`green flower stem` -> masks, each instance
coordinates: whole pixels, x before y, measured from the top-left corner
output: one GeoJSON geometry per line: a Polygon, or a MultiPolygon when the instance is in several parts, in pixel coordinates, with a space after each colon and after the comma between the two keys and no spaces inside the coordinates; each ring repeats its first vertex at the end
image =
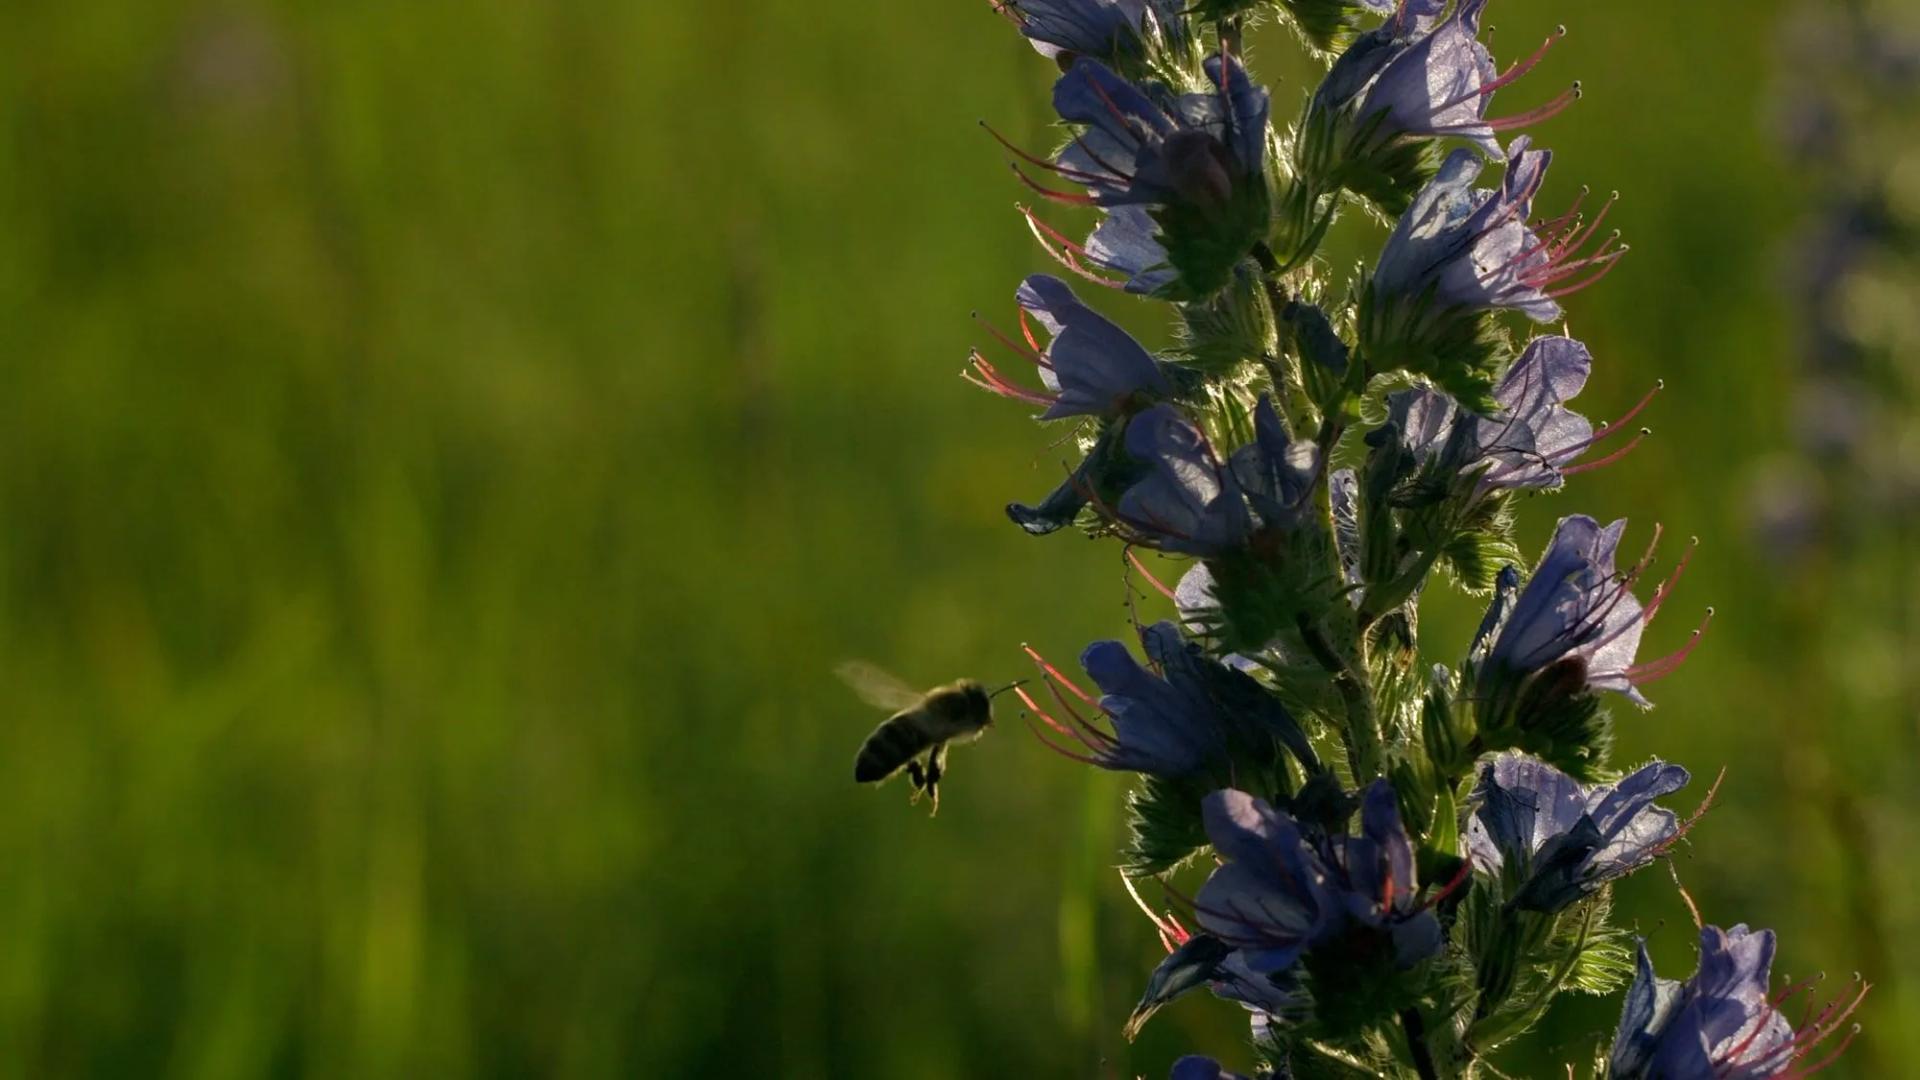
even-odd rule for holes
{"type": "Polygon", "coordinates": [[[1298,628],[1309,650],[1324,669],[1333,675],[1333,681],[1345,707],[1347,722],[1344,729],[1344,741],[1354,781],[1363,784],[1369,779],[1383,774],[1381,732],[1373,701],[1364,680],[1333,646],[1320,626],[1305,614],[1298,619],[1298,628]]]}
{"type": "Polygon", "coordinates": [[[1435,545],[1418,553],[1415,560],[1391,581],[1367,589],[1357,614],[1358,628],[1363,632],[1379,618],[1390,613],[1405,604],[1424,581],[1441,552],[1439,545],[1435,545]]]}

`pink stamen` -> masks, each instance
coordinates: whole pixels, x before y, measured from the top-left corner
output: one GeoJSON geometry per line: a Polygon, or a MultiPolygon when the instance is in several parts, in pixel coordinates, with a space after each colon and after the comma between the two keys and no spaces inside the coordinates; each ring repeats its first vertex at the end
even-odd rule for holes
{"type": "Polygon", "coordinates": [[[1549,36],[1532,55],[1512,65],[1503,73],[1477,87],[1466,90],[1434,107],[1433,112],[1438,113],[1461,104],[1476,97],[1484,98],[1509,85],[1525,75],[1536,66],[1555,42],[1566,33],[1562,26],[1554,34],[1549,36]]]}
{"type": "Polygon", "coordinates": [[[1602,206],[1591,223],[1576,237],[1571,236],[1556,248],[1556,256],[1576,250],[1590,240],[1619,198],[1618,192],[1614,192],[1602,206]]]}
{"type": "Polygon", "coordinates": [[[1551,253],[1547,258],[1522,270],[1518,276],[1525,285],[1538,289],[1573,276],[1590,267],[1614,258],[1613,249],[1618,240],[1618,233],[1610,235],[1591,255],[1576,259],[1569,258],[1570,252],[1563,250],[1551,253]]]}
{"type": "Polygon", "coordinates": [[[1051,201],[1065,205],[1084,206],[1093,206],[1098,204],[1093,196],[1059,191],[1044,186],[1031,178],[1017,164],[1009,162],[1009,168],[1024,185],[1037,194],[1051,201]]]}
{"type": "Polygon", "coordinates": [[[1071,728],[1059,722],[1035,704],[1029,696],[1016,690],[1024,702],[1053,729],[1079,743],[1093,754],[1102,755],[1109,753],[1115,744],[1115,739],[1089,725],[1069,708],[1066,712],[1076,721],[1076,726],[1071,728]]]}
{"type": "Polygon", "coordinates": [[[1584,200],[1590,193],[1590,188],[1583,185],[1580,192],[1566,211],[1557,218],[1540,221],[1535,227],[1536,233],[1559,233],[1576,220],[1584,200]]]}
{"type": "Polygon", "coordinates": [[[1030,718],[1026,721],[1028,728],[1042,745],[1053,752],[1063,757],[1081,764],[1100,767],[1101,763],[1096,759],[1088,755],[1079,753],[1058,745],[1048,738],[1039,727],[1035,726],[1030,718]]]}
{"type": "Polygon", "coordinates": [[[1629,249],[1623,245],[1612,257],[1608,259],[1602,269],[1591,277],[1572,286],[1565,287],[1545,294],[1550,299],[1560,299],[1583,290],[1597,283],[1610,273],[1619,260],[1629,249]]]}
{"type": "Polygon", "coordinates": [[[1490,94],[1499,89],[1509,85],[1529,72],[1541,61],[1553,45],[1566,36],[1568,30],[1563,26],[1558,26],[1531,55],[1515,63],[1505,72],[1483,86],[1480,91],[1483,94],[1490,94]]]}
{"type": "Polygon", "coordinates": [[[1091,185],[1107,182],[1103,178],[1093,174],[1038,157],[1022,149],[1003,136],[983,119],[979,125],[985,130],[1006,150],[1031,165],[1051,171],[1076,182],[1091,185]]]}
{"type": "Polygon", "coordinates": [[[1780,1074],[1780,1080],[1802,1080],[1826,1069],[1835,1063],[1860,1033],[1860,1026],[1856,1024],[1833,1050],[1817,1064],[1806,1068],[1780,1074]]]}
{"type": "Polygon", "coordinates": [[[1656,590],[1647,607],[1645,618],[1650,622],[1661,606],[1677,585],[1688,566],[1699,541],[1696,537],[1691,539],[1687,548],[1669,576],[1656,590]]]}
{"type": "Polygon", "coordinates": [[[1098,708],[1097,703],[1049,662],[1029,646],[1023,645],[1023,651],[1054,681],[1063,686],[1086,704],[1098,708]]]}
{"type": "Polygon", "coordinates": [[[1577,84],[1548,102],[1525,112],[1505,117],[1486,120],[1483,125],[1496,132],[1511,130],[1543,122],[1559,114],[1583,95],[1577,84]]]}
{"type": "Polygon", "coordinates": [[[1686,644],[1666,657],[1627,668],[1623,673],[1631,685],[1638,686],[1658,680],[1671,674],[1681,666],[1699,644],[1713,617],[1713,609],[1709,608],[1698,627],[1692,631],[1686,644]]]}
{"type": "Polygon", "coordinates": [[[1167,599],[1171,601],[1176,600],[1176,593],[1159,580],[1132,551],[1130,546],[1126,554],[1133,567],[1140,572],[1153,587],[1167,599]]]}
{"type": "Polygon", "coordinates": [[[1028,389],[1014,384],[998,373],[994,366],[976,351],[970,356],[974,371],[963,371],[961,377],[970,383],[995,394],[1041,407],[1049,407],[1057,401],[1057,396],[1028,389]]]}
{"type": "Polygon", "coordinates": [[[1559,468],[1561,476],[1570,476],[1607,466],[1626,456],[1642,442],[1652,431],[1643,428],[1635,437],[1624,446],[1600,459],[1559,468]]]}
{"type": "Polygon", "coordinates": [[[1047,359],[1030,326],[1026,309],[1022,308],[1017,314],[1017,318],[1022,335],[1042,364],[1047,368],[1052,369],[1052,363],[1047,359]]]}
{"type": "Polygon", "coordinates": [[[1655,386],[1646,392],[1641,399],[1624,414],[1613,421],[1602,425],[1600,430],[1589,440],[1589,444],[1606,438],[1632,420],[1651,402],[1658,392],[1664,389],[1664,380],[1656,381],[1655,386]]]}
{"type": "Polygon", "coordinates": [[[1040,367],[1051,368],[1051,363],[1036,349],[1027,349],[1002,332],[992,323],[979,317],[976,312],[974,317],[993,337],[1016,354],[1040,367]]]}
{"type": "Polygon", "coordinates": [[[1168,952],[1173,952],[1178,944],[1183,944],[1190,936],[1170,912],[1163,918],[1155,913],[1146,903],[1137,890],[1131,878],[1122,871],[1123,885],[1138,907],[1150,920],[1158,932],[1162,943],[1168,952]]]}
{"type": "Polygon", "coordinates": [[[1025,207],[1017,207],[1025,218],[1033,235],[1047,253],[1063,266],[1084,279],[1109,288],[1120,289],[1125,288],[1126,280],[1119,278],[1111,278],[1096,273],[1080,263],[1080,257],[1087,256],[1084,246],[1069,239],[1045,223],[1025,207]]]}

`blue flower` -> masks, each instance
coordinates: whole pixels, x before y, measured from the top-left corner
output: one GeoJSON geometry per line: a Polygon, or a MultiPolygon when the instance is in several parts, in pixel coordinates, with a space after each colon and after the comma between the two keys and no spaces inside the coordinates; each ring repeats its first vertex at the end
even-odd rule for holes
{"type": "Polygon", "coordinates": [[[1484,766],[1476,796],[1479,804],[1467,822],[1466,845],[1471,860],[1480,871],[1503,876],[1510,884],[1509,903],[1523,910],[1557,912],[1612,881],[1646,865],[1670,847],[1684,829],[1673,813],[1653,804],[1654,799],[1678,790],[1690,780],[1687,772],[1678,766],[1654,761],[1614,784],[1584,786],[1540,759],[1508,751],[1484,766]]]}
{"type": "Polygon", "coordinates": [[[1625,251],[1611,237],[1588,255],[1576,255],[1598,227],[1605,210],[1589,225],[1569,215],[1548,224],[1543,237],[1527,221],[1550,160],[1550,152],[1531,150],[1526,136],[1514,140],[1501,189],[1492,191],[1472,187],[1483,166],[1481,156],[1469,150],[1455,150],[1395,226],[1384,247],[1370,284],[1377,303],[1394,298],[1457,311],[1516,310],[1539,322],[1550,322],[1561,315],[1556,299],[1597,281],[1625,251]],[[1570,285],[1565,282],[1590,271],[1589,277],[1570,285]]]}
{"type": "Polygon", "coordinates": [[[1163,674],[1156,675],[1141,667],[1124,645],[1115,641],[1097,642],[1084,650],[1080,663],[1103,693],[1098,704],[1111,721],[1114,735],[1105,754],[1096,755],[1101,767],[1169,776],[1185,775],[1223,758],[1226,752],[1225,720],[1189,667],[1182,663],[1187,645],[1174,624],[1164,621],[1141,631],[1142,648],[1163,674]]]}
{"type": "Polygon", "coordinates": [[[1169,265],[1167,250],[1154,238],[1158,227],[1145,207],[1128,205],[1113,207],[1089,237],[1082,252],[1088,261],[1101,268],[1119,273],[1124,280],[1124,291],[1144,295],[1153,295],[1174,283],[1180,275],[1169,265]]]}
{"type": "Polygon", "coordinates": [[[1415,904],[1418,889],[1411,842],[1400,817],[1393,786],[1383,779],[1370,783],[1361,796],[1361,834],[1331,838],[1327,843],[1328,863],[1340,888],[1340,898],[1350,921],[1390,935],[1395,967],[1403,970],[1436,953],[1442,941],[1440,926],[1429,905],[1415,904]]]}
{"type": "Polygon", "coordinates": [[[1652,399],[1652,390],[1628,412],[1596,435],[1590,422],[1564,405],[1585,386],[1593,361],[1585,344],[1564,336],[1544,336],[1532,340],[1495,390],[1499,410],[1494,416],[1474,418],[1475,440],[1480,458],[1489,464],[1480,478],[1479,491],[1528,489],[1549,490],[1562,486],[1565,477],[1609,464],[1633,449],[1639,437],[1602,459],[1575,464],[1597,443],[1622,429],[1652,399]]]}
{"type": "Polygon", "coordinates": [[[1148,476],[1124,492],[1113,515],[1135,542],[1165,550],[1207,557],[1245,546],[1259,529],[1282,531],[1293,529],[1306,512],[1320,463],[1316,446],[1291,440],[1271,400],[1263,395],[1254,409],[1255,440],[1233,452],[1223,463],[1198,428],[1170,406],[1156,405],[1136,415],[1129,424],[1126,443],[1127,453],[1148,465],[1148,476]]]}
{"type": "Polygon", "coordinates": [[[1807,1075],[1834,1061],[1852,1039],[1851,1034],[1815,1065],[1801,1064],[1821,1043],[1839,1031],[1869,991],[1866,983],[1847,991],[1811,1015],[1797,1029],[1776,1006],[1809,983],[1776,997],[1768,987],[1776,940],[1771,930],[1752,931],[1738,924],[1728,931],[1710,925],[1701,928],[1699,966],[1694,976],[1683,983],[1656,977],[1643,941],[1638,953],[1635,979],[1628,991],[1609,1061],[1609,1080],[1738,1080],[1807,1075]]]}
{"type": "Polygon", "coordinates": [[[1388,938],[1393,968],[1404,970],[1433,955],[1441,945],[1440,925],[1428,906],[1415,903],[1418,890],[1411,843],[1400,818],[1391,784],[1376,780],[1362,795],[1360,834],[1326,837],[1313,845],[1290,816],[1247,794],[1230,788],[1208,796],[1203,807],[1206,834],[1225,863],[1215,870],[1195,900],[1196,917],[1203,929],[1239,950],[1249,970],[1264,975],[1284,971],[1314,947],[1357,930],[1379,932],[1388,938]]]}
{"type": "Polygon", "coordinates": [[[1061,150],[1053,167],[1057,173],[1088,189],[1090,201],[1103,206],[1226,202],[1236,183],[1256,182],[1263,172],[1269,105],[1267,91],[1253,83],[1236,57],[1210,56],[1203,65],[1212,91],[1169,96],[1155,83],[1142,90],[1096,61],[1081,59],[1054,84],[1053,103],[1062,119],[1081,128],[1080,134],[1061,150]]]}
{"type": "Polygon", "coordinates": [[[1289,814],[1248,793],[1230,788],[1213,792],[1202,801],[1204,829],[1220,861],[1191,904],[1200,931],[1190,935],[1175,919],[1154,919],[1171,954],[1156,971],[1126,1030],[1131,1034],[1154,1010],[1202,983],[1253,1010],[1256,1026],[1297,1018],[1312,1002],[1317,1011],[1351,1009],[1356,1002],[1311,999],[1301,991],[1299,965],[1324,948],[1335,954],[1334,967],[1347,969],[1334,981],[1363,991],[1436,954],[1443,941],[1430,901],[1420,904],[1411,842],[1401,823],[1392,786],[1382,779],[1369,786],[1361,795],[1361,832],[1331,836],[1305,829],[1289,814]]]}
{"type": "Polygon", "coordinates": [[[1290,530],[1303,518],[1319,474],[1319,451],[1311,441],[1293,441],[1269,396],[1261,395],[1253,412],[1255,441],[1234,451],[1228,465],[1263,527],[1290,530]]]}
{"type": "Polygon", "coordinates": [[[1036,158],[1001,140],[1017,156],[1085,189],[1085,194],[1053,190],[1015,169],[1030,189],[1055,202],[1106,207],[1112,214],[1085,246],[1072,242],[1029,213],[1027,219],[1044,246],[1073,271],[1105,284],[1156,294],[1177,285],[1191,295],[1205,295],[1224,285],[1233,267],[1265,234],[1270,218],[1264,165],[1268,139],[1269,99],[1232,54],[1209,56],[1202,64],[1210,90],[1176,95],[1157,81],[1134,85],[1097,60],[1080,58],[1054,85],[1053,100],[1060,117],[1079,130],[1052,162],[1036,158]],[[1125,275],[1113,280],[1096,272],[1089,264],[1125,275]]]}
{"type": "Polygon", "coordinates": [[[1156,405],[1134,416],[1126,432],[1126,451],[1149,466],[1149,475],[1124,493],[1115,509],[1115,516],[1140,542],[1165,550],[1203,556],[1218,554],[1245,545],[1255,525],[1235,473],[1224,465],[1200,430],[1170,405],[1156,405]]]}
{"type": "Polygon", "coordinates": [[[1069,757],[1110,770],[1136,772],[1169,778],[1231,773],[1235,760],[1245,765],[1270,764],[1282,746],[1311,771],[1319,764],[1303,732],[1282,704],[1245,673],[1222,665],[1183,637],[1174,622],[1163,621],[1140,630],[1140,641],[1153,670],[1145,669],[1120,641],[1100,641],[1084,650],[1080,663],[1102,693],[1097,701],[1030,650],[1071,723],[1059,722],[1021,690],[1022,701],[1055,733],[1072,739],[1081,749],[1065,748],[1042,734],[1043,743],[1069,757]],[[1078,715],[1060,689],[1095,707],[1109,719],[1111,735],[1078,715]]]}
{"type": "Polygon", "coordinates": [[[1203,930],[1239,951],[1249,970],[1266,975],[1291,968],[1307,950],[1340,930],[1349,911],[1332,873],[1291,816],[1242,791],[1227,788],[1207,796],[1202,806],[1206,833],[1223,862],[1213,872],[1195,899],[1195,917],[1203,930]]]}
{"type": "Polygon", "coordinates": [[[1250,1012],[1256,1030],[1299,1015],[1307,1004],[1296,974],[1290,970],[1267,974],[1252,971],[1242,953],[1208,933],[1190,933],[1171,912],[1157,916],[1140,897],[1131,880],[1122,875],[1128,891],[1155,926],[1169,955],[1153,972],[1142,997],[1123,1027],[1123,1034],[1131,1041],[1159,1008],[1203,984],[1209,987],[1215,996],[1241,1004],[1250,1012]]]}
{"type": "MultiPolygon", "coordinates": [[[[1354,136],[1375,147],[1399,135],[1420,138],[1452,136],[1472,142],[1487,156],[1496,160],[1503,156],[1495,133],[1537,123],[1557,114],[1579,96],[1570,89],[1541,107],[1514,116],[1491,120],[1485,117],[1492,94],[1522,77],[1536,65],[1560,34],[1550,37],[1535,53],[1500,75],[1488,50],[1477,40],[1484,0],[1462,0],[1446,18],[1436,22],[1417,13],[1401,12],[1377,30],[1359,37],[1333,66],[1315,95],[1310,109],[1323,114],[1345,111],[1354,136]]],[[[1352,147],[1355,156],[1364,156],[1368,147],[1352,147]]]]}
{"type": "Polygon", "coordinates": [[[1006,0],[996,8],[1016,24],[1041,55],[1068,64],[1075,56],[1087,56],[1113,64],[1137,62],[1144,54],[1149,36],[1158,33],[1177,43],[1184,40],[1185,22],[1175,0],[1006,0]]]}
{"type": "Polygon", "coordinates": [[[1596,433],[1590,422],[1564,405],[1583,388],[1591,368],[1591,354],[1581,342],[1563,336],[1545,336],[1533,339],[1494,390],[1495,413],[1487,417],[1464,414],[1448,396],[1422,386],[1388,395],[1389,412],[1404,447],[1421,462],[1437,461],[1452,473],[1478,472],[1472,495],[1476,499],[1498,491],[1559,489],[1566,477],[1610,464],[1637,446],[1645,432],[1605,457],[1584,463],[1578,460],[1596,445],[1619,431],[1650,402],[1653,390],[1618,420],[1596,433]]]}
{"type": "Polygon", "coordinates": [[[1576,687],[1619,692],[1641,707],[1651,707],[1636,687],[1670,673],[1687,657],[1699,637],[1699,630],[1684,648],[1663,659],[1636,664],[1635,657],[1641,633],[1670,593],[1685,566],[1685,558],[1644,609],[1631,590],[1652,557],[1652,544],[1641,561],[1622,573],[1615,568],[1616,551],[1627,522],[1623,518],[1603,528],[1585,514],[1562,518],[1531,579],[1510,603],[1507,595],[1497,594],[1493,608],[1505,612],[1486,654],[1486,665],[1508,683],[1527,680],[1550,668],[1571,667],[1576,687]]]}
{"type": "Polygon", "coordinates": [[[1121,414],[1139,395],[1164,396],[1172,390],[1157,361],[1129,334],[1078,300],[1066,283],[1048,275],[1031,275],[1017,289],[1023,343],[994,332],[1010,348],[1035,364],[1048,391],[1044,393],[1020,387],[1006,379],[976,350],[968,381],[1003,396],[1046,406],[1042,421],[1077,416],[1113,417],[1121,414]],[[1052,339],[1041,348],[1026,319],[1030,313],[1052,339]]]}

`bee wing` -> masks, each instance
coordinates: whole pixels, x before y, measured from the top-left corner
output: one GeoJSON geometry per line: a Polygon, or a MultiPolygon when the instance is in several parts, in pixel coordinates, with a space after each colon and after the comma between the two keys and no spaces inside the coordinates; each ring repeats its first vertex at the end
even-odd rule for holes
{"type": "Polygon", "coordinates": [[[848,660],[835,667],[835,674],[860,697],[870,705],[892,713],[917,706],[923,699],[923,695],[877,665],[861,660],[848,660]]]}

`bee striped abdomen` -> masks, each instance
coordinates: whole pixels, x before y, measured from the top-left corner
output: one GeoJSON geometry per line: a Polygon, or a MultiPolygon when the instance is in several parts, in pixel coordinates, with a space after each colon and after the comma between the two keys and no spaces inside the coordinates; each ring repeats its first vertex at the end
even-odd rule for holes
{"type": "Polygon", "coordinates": [[[877,782],[890,776],[931,745],[931,741],[914,721],[919,710],[910,710],[896,715],[879,725],[864,742],[856,758],[855,780],[862,783],[877,782]]]}

